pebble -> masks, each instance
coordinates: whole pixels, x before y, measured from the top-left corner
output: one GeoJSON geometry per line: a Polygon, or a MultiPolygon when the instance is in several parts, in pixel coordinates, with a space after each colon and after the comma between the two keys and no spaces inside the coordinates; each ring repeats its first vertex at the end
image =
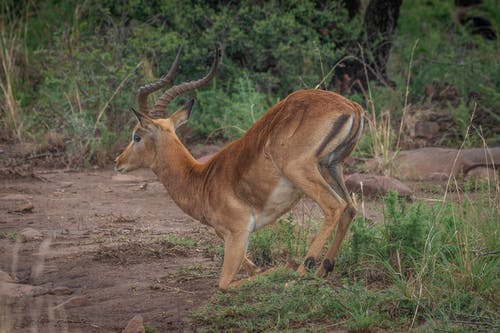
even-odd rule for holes
{"type": "Polygon", "coordinates": [[[43,238],[43,234],[39,231],[35,229],[31,228],[27,227],[29,228],[24,228],[20,233],[24,242],[27,242],[36,240],[40,240],[43,238]]]}
{"type": "Polygon", "coordinates": [[[66,295],[71,295],[73,292],[73,290],[67,287],[61,286],[51,289],[47,294],[59,296],[66,295]]]}
{"type": "Polygon", "coordinates": [[[143,322],[143,317],[140,315],[136,315],[130,320],[124,330],[122,330],[122,333],[145,333],[145,330],[143,322]]]}

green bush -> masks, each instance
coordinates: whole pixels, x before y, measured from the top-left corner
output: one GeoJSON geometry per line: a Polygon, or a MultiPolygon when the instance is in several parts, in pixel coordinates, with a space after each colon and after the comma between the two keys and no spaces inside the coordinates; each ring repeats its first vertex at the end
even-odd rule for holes
{"type": "MultiPolygon", "coordinates": [[[[410,98],[414,102],[423,102],[425,87],[434,82],[450,84],[457,89],[459,96],[464,99],[468,98],[472,92],[479,93],[487,89],[494,89],[497,94],[500,83],[500,67],[496,58],[499,46],[498,42],[485,40],[480,36],[471,34],[470,29],[458,23],[458,10],[453,1],[445,1],[434,0],[430,1],[404,1],[402,5],[394,49],[393,50],[394,58],[391,65],[395,77],[407,72],[413,44],[418,40],[411,76],[410,98]]],[[[481,6],[480,15],[491,20],[493,27],[498,33],[500,26],[497,7],[494,0],[485,0],[481,6]]],[[[491,94],[483,94],[479,101],[481,105],[487,108],[493,107],[496,101],[491,94]]]]}
{"type": "MultiPolygon", "coordinates": [[[[46,0],[36,2],[8,0],[2,3],[2,31],[20,31],[12,60],[15,67],[9,72],[16,109],[11,113],[3,111],[0,117],[7,135],[38,141],[48,131],[64,133],[69,144],[70,156],[83,156],[74,163],[95,162],[107,151],[114,155],[116,147],[109,144],[116,138],[123,144],[122,132],[131,126],[129,108],[136,105],[135,91],[139,85],[156,80],[167,71],[178,47],[183,46],[181,65],[176,82],[197,79],[206,73],[212,60],[212,51],[217,43],[223,44],[225,56],[213,85],[195,92],[200,110],[191,123],[195,136],[229,139],[237,138],[268,107],[295,89],[315,87],[344,55],[345,47],[359,36],[362,28],[361,16],[350,20],[340,1],[325,2],[309,1],[244,1],[237,4],[217,1],[150,1],[138,0],[122,2],[89,0],[85,2],[46,0]],[[74,133],[74,125],[84,122],[78,133],[74,133]],[[22,22],[22,26],[14,28],[13,22],[22,22]],[[16,130],[9,129],[14,122],[16,130]]],[[[417,39],[409,89],[411,103],[425,103],[424,90],[430,83],[450,84],[457,89],[460,99],[452,103],[460,133],[473,108],[468,96],[478,94],[480,110],[494,118],[498,107],[500,67],[496,58],[498,43],[483,40],[453,20],[455,10],[452,1],[404,1],[389,65],[389,75],[396,84],[394,92],[386,87],[371,87],[377,112],[388,110],[397,113],[402,110],[410,57],[417,39]]],[[[481,10],[492,22],[497,31],[500,26],[494,0],[485,0],[481,10]]],[[[358,102],[366,103],[366,96],[353,96],[358,102]]],[[[174,101],[167,111],[171,112],[181,101],[174,101]]],[[[368,150],[369,142],[364,139],[364,151],[368,150]]]]}

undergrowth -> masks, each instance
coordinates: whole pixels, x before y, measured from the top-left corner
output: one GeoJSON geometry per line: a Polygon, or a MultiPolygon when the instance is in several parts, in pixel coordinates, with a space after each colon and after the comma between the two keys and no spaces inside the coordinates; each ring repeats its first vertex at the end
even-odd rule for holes
{"type": "MultiPolygon", "coordinates": [[[[362,28],[362,18],[349,19],[339,2],[329,2],[319,7],[316,2],[265,2],[261,6],[245,0],[238,7],[231,4],[172,1],[165,3],[155,2],[65,1],[44,0],[39,2],[6,0],[1,4],[0,101],[1,140],[44,142],[47,133],[59,133],[63,138],[67,165],[84,165],[109,162],[130,137],[127,129],[135,124],[129,109],[136,104],[135,91],[139,85],[156,80],[167,70],[179,45],[185,46],[177,82],[200,78],[209,68],[212,50],[218,41],[224,45],[225,57],[216,78],[210,86],[196,92],[197,106],[190,122],[192,138],[228,141],[237,138],[268,108],[295,89],[316,87],[320,81],[323,88],[333,89],[328,85],[347,44],[358,36],[362,28]]],[[[359,154],[385,158],[381,169],[386,169],[399,145],[400,131],[392,128],[404,115],[410,106],[432,104],[448,110],[457,129],[445,144],[454,145],[462,136],[476,101],[478,113],[476,126],[482,125],[487,136],[496,137],[491,122],[480,123],[482,119],[498,119],[499,81],[498,42],[484,40],[459,23],[453,1],[403,1],[388,68],[394,87],[371,85],[370,91],[350,97],[363,104],[370,113],[374,127],[361,141],[359,154]],[[457,93],[439,101],[425,93],[428,87],[448,87],[457,93]]],[[[494,0],[484,0],[479,13],[489,18],[497,32],[500,27],[494,0]]],[[[168,113],[181,104],[181,100],[172,103],[168,113]]]]}
{"type": "MultiPolygon", "coordinates": [[[[498,187],[482,185],[477,192],[457,192],[459,199],[452,201],[442,201],[432,205],[422,202],[411,203],[397,197],[396,193],[389,193],[383,200],[383,221],[372,222],[359,217],[354,220],[338,257],[332,279],[318,278],[311,273],[302,278],[292,271],[282,270],[259,276],[228,293],[217,293],[208,303],[193,314],[192,320],[197,326],[209,331],[240,329],[244,331],[292,331],[299,330],[329,331],[335,328],[345,328],[356,331],[396,330],[463,332],[494,331],[500,328],[498,309],[499,299],[497,290],[500,285],[498,247],[498,223],[500,219],[498,187]]],[[[290,244],[303,244],[306,236],[283,219],[274,229],[256,234],[251,240],[250,253],[264,263],[284,262],[289,253],[290,244]]]]}

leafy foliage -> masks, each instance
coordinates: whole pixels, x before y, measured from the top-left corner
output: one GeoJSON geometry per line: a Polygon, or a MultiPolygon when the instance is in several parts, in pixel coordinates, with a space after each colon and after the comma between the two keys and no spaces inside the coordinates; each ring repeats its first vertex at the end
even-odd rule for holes
{"type": "MultiPolygon", "coordinates": [[[[220,1],[152,1],[136,0],[123,2],[89,0],[84,2],[47,0],[37,2],[8,0],[2,4],[2,32],[18,32],[4,35],[3,47],[16,52],[2,55],[2,60],[14,65],[5,75],[13,90],[1,96],[3,102],[1,120],[7,136],[22,139],[40,140],[46,132],[57,132],[65,135],[68,146],[68,162],[74,164],[104,162],[107,153],[114,155],[118,147],[124,144],[122,130],[130,126],[132,117],[127,110],[136,104],[134,91],[141,84],[153,81],[167,70],[179,45],[184,47],[178,82],[198,78],[206,72],[212,59],[211,50],[220,42],[225,50],[225,57],[216,79],[211,86],[196,92],[199,108],[190,124],[195,136],[228,140],[236,138],[268,107],[295,89],[315,87],[319,82],[329,82],[327,76],[341,64],[337,64],[350,44],[360,36],[362,29],[362,17],[349,19],[341,1],[244,1],[237,4],[220,1]]],[[[449,1],[403,2],[394,46],[389,65],[389,75],[396,84],[395,90],[372,86],[373,96],[354,96],[360,103],[376,104],[380,114],[389,110],[397,113],[403,109],[405,83],[409,73],[408,65],[414,43],[418,39],[409,90],[410,103],[425,103],[424,90],[432,82],[447,84],[457,88],[461,102],[452,104],[457,123],[463,133],[464,120],[469,119],[473,105],[468,96],[479,96],[479,105],[486,114],[494,115],[498,105],[498,43],[483,40],[452,20],[453,4],[449,1]]],[[[498,31],[498,14],[493,0],[485,0],[483,9],[498,31]]],[[[180,100],[173,102],[168,112],[182,104],[180,100]]],[[[368,151],[372,145],[365,138],[363,148],[368,151]]]]}

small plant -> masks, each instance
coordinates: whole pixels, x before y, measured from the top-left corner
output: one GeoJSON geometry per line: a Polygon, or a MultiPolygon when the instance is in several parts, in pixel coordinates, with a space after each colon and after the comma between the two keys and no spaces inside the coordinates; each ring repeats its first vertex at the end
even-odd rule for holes
{"type": "Polygon", "coordinates": [[[21,236],[19,232],[17,231],[14,231],[7,233],[7,239],[8,237],[11,241],[18,242],[21,240],[21,236]]]}
{"type": "Polygon", "coordinates": [[[159,333],[158,329],[157,329],[153,326],[149,325],[145,325],[144,328],[144,332],[147,333],[159,333]]]}
{"type": "Polygon", "coordinates": [[[189,248],[193,248],[197,246],[200,242],[196,240],[188,237],[185,237],[179,236],[175,234],[169,234],[165,236],[164,236],[162,240],[162,242],[168,244],[172,246],[177,246],[189,248]]]}
{"type": "Polygon", "coordinates": [[[252,234],[251,236],[248,250],[255,264],[263,267],[286,263],[289,258],[302,258],[305,254],[308,246],[309,232],[303,230],[299,233],[291,218],[282,218],[273,225],[262,229],[252,234]]]}

